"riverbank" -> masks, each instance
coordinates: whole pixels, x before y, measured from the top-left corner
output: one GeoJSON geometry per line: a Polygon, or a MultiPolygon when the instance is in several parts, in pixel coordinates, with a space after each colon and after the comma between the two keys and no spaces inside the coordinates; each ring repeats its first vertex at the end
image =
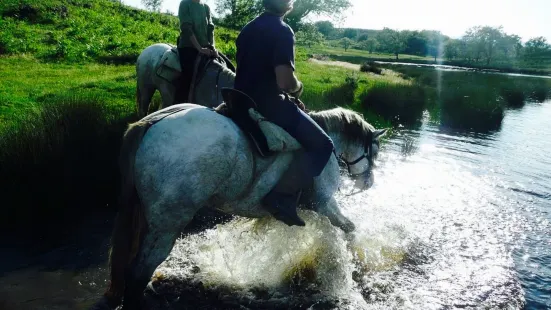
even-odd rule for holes
{"type": "Polygon", "coordinates": [[[474,70],[482,72],[497,72],[536,75],[551,76],[551,65],[522,64],[524,65],[512,64],[486,65],[469,63],[462,61],[441,59],[441,58],[436,59],[429,57],[422,57],[410,55],[400,54],[397,60],[394,55],[386,54],[370,54],[366,51],[351,49],[346,50],[327,47],[323,48],[319,48],[304,49],[308,57],[323,60],[328,60],[345,62],[360,65],[366,62],[397,63],[402,63],[426,65],[437,65],[459,67],[470,70],[474,70]]]}

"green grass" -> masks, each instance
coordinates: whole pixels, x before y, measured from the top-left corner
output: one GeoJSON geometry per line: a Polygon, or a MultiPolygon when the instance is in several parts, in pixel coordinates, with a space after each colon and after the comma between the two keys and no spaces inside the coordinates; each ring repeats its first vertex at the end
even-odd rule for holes
{"type": "Polygon", "coordinates": [[[135,73],[134,66],[127,65],[123,66],[110,66],[93,63],[83,64],[44,63],[29,57],[0,57],[0,116],[0,127],[4,124],[13,120],[15,116],[35,112],[40,109],[40,105],[46,98],[65,93],[84,93],[110,96],[110,105],[125,105],[134,103],[135,87],[135,73]]]}

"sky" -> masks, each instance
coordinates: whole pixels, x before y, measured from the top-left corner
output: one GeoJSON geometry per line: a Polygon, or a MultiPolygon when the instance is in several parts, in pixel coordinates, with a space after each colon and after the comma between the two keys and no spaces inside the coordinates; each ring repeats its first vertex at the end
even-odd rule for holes
{"type": "MultiPolygon", "coordinates": [[[[425,29],[439,30],[444,34],[454,38],[460,37],[468,28],[479,25],[486,25],[495,27],[502,26],[506,33],[519,35],[525,41],[532,37],[543,36],[551,43],[551,0],[420,0],[416,1],[406,0],[351,0],[353,7],[346,12],[344,21],[336,26],[372,29],[381,29],[385,27],[400,30],[421,30],[425,29]]],[[[180,0],[164,0],[162,8],[163,13],[168,10],[177,13],[180,0]]],[[[142,8],[141,0],[122,0],[124,4],[142,8]]],[[[215,0],[204,0],[208,4],[215,12],[215,0]]]]}

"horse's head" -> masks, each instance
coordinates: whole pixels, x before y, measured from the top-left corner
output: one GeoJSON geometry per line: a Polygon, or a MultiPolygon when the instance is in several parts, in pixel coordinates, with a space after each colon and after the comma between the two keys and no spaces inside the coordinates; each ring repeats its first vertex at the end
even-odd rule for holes
{"type": "Polygon", "coordinates": [[[373,185],[374,181],[372,170],[379,151],[380,144],[379,139],[386,133],[388,129],[377,130],[367,122],[363,118],[360,114],[352,111],[340,108],[330,110],[312,113],[311,116],[333,139],[338,157],[346,164],[349,174],[355,181],[355,186],[362,190],[367,189],[373,185]]]}
{"type": "Polygon", "coordinates": [[[349,174],[355,181],[355,185],[358,189],[363,190],[370,188],[374,182],[374,177],[372,170],[375,165],[375,161],[377,158],[380,145],[379,138],[385,134],[388,129],[383,129],[379,130],[375,130],[367,134],[366,140],[362,143],[357,143],[349,145],[347,152],[343,153],[341,157],[344,163],[347,165],[349,174]]]}

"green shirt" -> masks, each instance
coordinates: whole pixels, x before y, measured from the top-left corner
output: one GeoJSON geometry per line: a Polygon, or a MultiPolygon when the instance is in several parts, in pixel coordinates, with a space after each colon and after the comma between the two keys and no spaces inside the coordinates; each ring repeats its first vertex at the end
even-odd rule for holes
{"type": "Polygon", "coordinates": [[[180,2],[178,15],[180,23],[180,36],[178,42],[178,47],[194,47],[190,39],[191,35],[194,34],[199,44],[203,47],[210,45],[214,45],[214,25],[212,21],[210,9],[208,5],[203,3],[197,2],[190,0],[183,0],[180,2]]]}

